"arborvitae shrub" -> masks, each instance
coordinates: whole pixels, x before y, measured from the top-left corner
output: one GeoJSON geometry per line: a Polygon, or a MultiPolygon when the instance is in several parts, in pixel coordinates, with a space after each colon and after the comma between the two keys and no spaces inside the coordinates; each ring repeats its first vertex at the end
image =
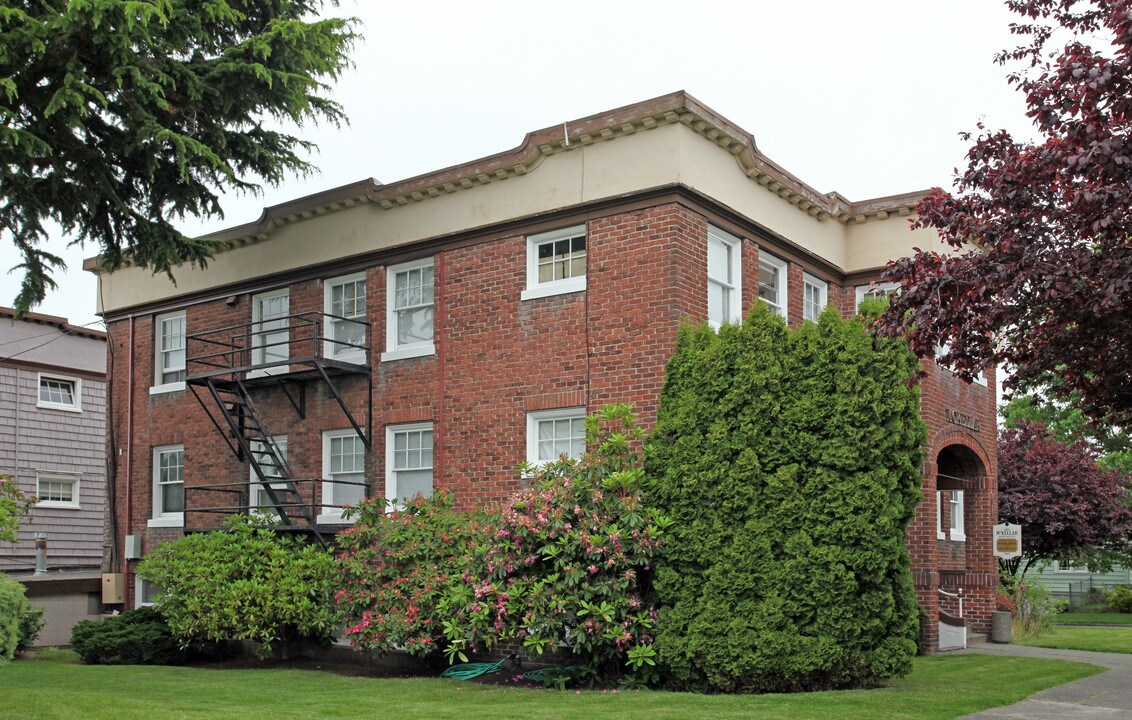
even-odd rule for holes
{"type": "Polygon", "coordinates": [[[657,563],[656,589],[661,607],[655,646],[675,688],[733,692],[789,691],[860,686],[909,671],[919,624],[904,534],[920,496],[920,463],[927,430],[918,415],[917,362],[901,343],[871,338],[859,319],[843,320],[831,306],[817,322],[791,330],[760,302],[742,325],[724,325],[718,333],[705,325],[683,328],[668,367],[656,428],[646,446],[647,500],[673,520],[657,563]]]}
{"type": "Polygon", "coordinates": [[[72,631],[71,641],[73,648],[83,661],[90,664],[157,664],[161,665],[178,664],[186,660],[186,652],[173,636],[164,618],[152,607],[143,607],[99,620],[83,620],[76,624],[72,631]]]}
{"type": "Polygon", "coordinates": [[[38,635],[44,623],[42,609],[27,601],[24,585],[0,572],[0,665],[12,660],[15,654],[30,647],[38,635]]]}

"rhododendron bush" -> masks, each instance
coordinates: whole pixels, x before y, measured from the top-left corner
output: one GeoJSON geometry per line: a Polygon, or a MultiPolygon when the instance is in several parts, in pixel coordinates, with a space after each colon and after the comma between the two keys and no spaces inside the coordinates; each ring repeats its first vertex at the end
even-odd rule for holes
{"type": "Polygon", "coordinates": [[[653,634],[656,616],[651,589],[651,563],[668,520],[643,507],[640,491],[642,472],[635,448],[640,435],[629,406],[612,406],[586,420],[587,452],[578,460],[563,458],[540,467],[522,467],[531,487],[515,494],[492,514],[456,511],[448,494],[410,501],[404,509],[387,514],[381,500],[361,504],[355,527],[341,536],[342,587],[336,596],[348,619],[345,635],[360,649],[379,652],[402,649],[419,656],[442,652],[451,662],[466,661],[470,653],[488,650],[505,640],[521,643],[531,655],[561,648],[571,653],[591,674],[605,678],[628,674],[640,680],[654,679],[653,634]]]}

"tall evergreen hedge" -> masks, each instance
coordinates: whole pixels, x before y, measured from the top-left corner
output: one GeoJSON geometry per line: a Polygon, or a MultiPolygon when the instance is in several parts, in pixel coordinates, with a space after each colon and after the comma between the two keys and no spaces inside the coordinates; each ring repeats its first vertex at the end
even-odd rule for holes
{"type": "Polygon", "coordinates": [[[831,306],[818,321],[791,330],[760,302],[742,325],[724,325],[718,333],[705,325],[683,328],[668,367],[656,428],[646,446],[649,501],[673,520],[657,566],[656,586],[661,607],[655,647],[679,689],[733,692],[791,691],[868,685],[909,671],[919,621],[904,536],[920,497],[920,463],[927,430],[918,413],[917,361],[900,342],[872,338],[859,319],[843,320],[831,306]]]}

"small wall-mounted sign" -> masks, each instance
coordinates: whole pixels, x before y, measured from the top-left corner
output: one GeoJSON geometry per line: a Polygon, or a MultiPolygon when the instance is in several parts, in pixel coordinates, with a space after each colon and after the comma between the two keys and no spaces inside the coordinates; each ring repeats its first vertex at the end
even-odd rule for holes
{"type": "Polygon", "coordinates": [[[1022,553],[1022,529],[1020,525],[1006,523],[993,525],[993,553],[995,557],[1006,559],[1019,557],[1022,553]]]}
{"type": "Polygon", "coordinates": [[[945,409],[945,415],[947,422],[967,428],[976,432],[980,432],[980,421],[977,417],[951,409],[945,409]]]}

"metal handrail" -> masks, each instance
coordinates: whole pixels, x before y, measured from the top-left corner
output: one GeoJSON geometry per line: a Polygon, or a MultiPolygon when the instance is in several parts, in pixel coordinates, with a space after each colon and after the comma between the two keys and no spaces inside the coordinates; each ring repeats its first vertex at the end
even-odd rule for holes
{"type": "Polygon", "coordinates": [[[963,588],[959,587],[957,593],[952,593],[945,591],[941,588],[937,588],[937,591],[942,595],[946,597],[958,599],[959,612],[958,617],[963,620],[964,616],[964,604],[963,588]]]}

